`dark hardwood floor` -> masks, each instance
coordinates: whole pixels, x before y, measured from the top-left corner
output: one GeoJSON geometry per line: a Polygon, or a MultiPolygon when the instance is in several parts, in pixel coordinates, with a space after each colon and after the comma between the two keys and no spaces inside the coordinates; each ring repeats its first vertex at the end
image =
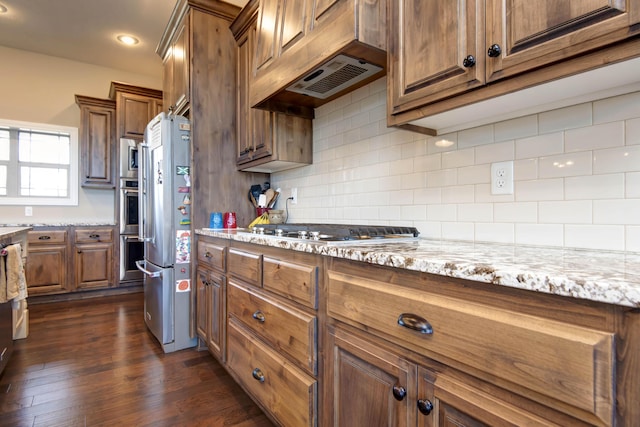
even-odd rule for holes
{"type": "Polygon", "coordinates": [[[191,349],[165,354],[144,325],[142,293],[93,299],[30,305],[30,332],[27,339],[15,341],[14,352],[0,380],[0,426],[216,426],[265,427],[273,425],[221,366],[208,352],[191,349]]]}

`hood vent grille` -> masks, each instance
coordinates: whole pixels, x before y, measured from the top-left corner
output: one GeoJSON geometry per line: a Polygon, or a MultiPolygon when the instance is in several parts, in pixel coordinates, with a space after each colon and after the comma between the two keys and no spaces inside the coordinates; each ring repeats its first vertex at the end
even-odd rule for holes
{"type": "Polygon", "coordinates": [[[382,70],[379,66],[372,64],[344,55],[338,55],[325,64],[317,68],[310,73],[287,88],[290,91],[311,96],[316,98],[325,99],[344,89],[365,79],[382,70]]]}

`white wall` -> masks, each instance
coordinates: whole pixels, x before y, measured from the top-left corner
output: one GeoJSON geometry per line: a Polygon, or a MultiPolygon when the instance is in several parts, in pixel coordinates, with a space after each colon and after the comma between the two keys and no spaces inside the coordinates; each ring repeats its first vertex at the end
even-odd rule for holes
{"type": "Polygon", "coordinates": [[[298,188],[298,205],[289,205],[289,222],[314,222],[412,225],[420,230],[423,237],[462,240],[616,250],[640,251],[640,92],[615,97],[483,126],[445,136],[456,143],[450,148],[439,148],[434,143],[441,139],[386,127],[386,79],[383,78],[317,109],[313,127],[314,165],[272,174],[272,187],[282,187],[284,193],[276,207],[283,208],[291,187],[298,188]],[[490,168],[491,162],[514,160],[515,195],[492,196],[490,189],[490,168]]]}
{"type": "MultiPolygon", "coordinates": [[[[0,46],[0,118],[14,120],[79,127],[80,121],[80,109],[75,103],[75,94],[108,99],[111,81],[117,81],[150,88],[162,89],[161,68],[156,76],[137,74],[0,46]]],[[[0,206],[0,224],[32,223],[45,224],[79,222],[114,222],[114,190],[79,189],[79,205],[74,207],[33,206],[33,217],[24,217],[24,206],[0,206]]]]}

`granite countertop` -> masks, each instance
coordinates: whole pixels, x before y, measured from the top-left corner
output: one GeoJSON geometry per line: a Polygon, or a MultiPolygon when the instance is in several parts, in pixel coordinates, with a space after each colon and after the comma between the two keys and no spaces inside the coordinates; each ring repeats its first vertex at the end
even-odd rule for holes
{"type": "Polygon", "coordinates": [[[21,226],[0,226],[0,239],[11,238],[21,233],[26,232],[32,229],[32,227],[28,226],[27,227],[21,226]]]}
{"type": "Polygon", "coordinates": [[[15,227],[27,227],[31,228],[36,227],[55,227],[78,226],[114,226],[117,224],[114,222],[102,222],[80,221],[75,221],[73,222],[68,222],[46,223],[32,223],[10,224],[4,224],[0,225],[0,228],[15,227]]]}
{"type": "Polygon", "coordinates": [[[595,251],[546,247],[533,247],[499,244],[436,240],[421,238],[408,243],[345,245],[329,245],[307,241],[252,234],[243,229],[231,230],[197,229],[196,234],[222,238],[381,265],[482,282],[522,289],[631,307],[640,307],[640,253],[595,251]]]}

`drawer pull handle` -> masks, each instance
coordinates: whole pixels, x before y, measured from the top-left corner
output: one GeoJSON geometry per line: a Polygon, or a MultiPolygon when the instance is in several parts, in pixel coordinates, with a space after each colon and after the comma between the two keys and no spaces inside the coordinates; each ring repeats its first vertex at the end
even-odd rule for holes
{"type": "Polygon", "coordinates": [[[266,322],[265,321],[265,315],[259,310],[255,312],[254,312],[252,316],[255,319],[262,323],[266,322]]]}
{"type": "Polygon", "coordinates": [[[95,234],[90,234],[89,237],[93,239],[97,239],[101,236],[98,234],[97,234],[93,233],[95,234]]]}
{"type": "Polygon", "coordinates": [[[417,406],[420,412],[425,415],[429,415],[430,414],[434,407],[432,403],[432,402],[427,399],[419,399],[417,402],[417,406]]]}
{"type": "Polygon", "coordinates": [[[427,320],[417,315],[410,313],[402,313],[398,319],[398,324],[404,327],[417,331],[421,333],[430,335],[433,334],[433,329],[427,320]]]}
{"type": "Polygon", "coordinates": [[[51,237],[47,235],[43,235],[38,237],[39,240],[50,240],[51,238],[51,237]]]}
{"type": "Polygon", "coordinates": [[[265,381],[265,377],[263,373],[259,368],[255,368],[252,372],[252,377],[260,382],[264,382],[265,381]]]}
{"type": "Polygon", "coordinates": [[[205,254],[205,258],[212,258],[212,254],[211,253],[207,251],[205,254]]]}
{"type": "Polygon", "coordinates": [[[395,385],[392,390],[394,398],[399,401],[402,401],[405,397],[407,393],[405,388],[401,386],[395,385]]]}

